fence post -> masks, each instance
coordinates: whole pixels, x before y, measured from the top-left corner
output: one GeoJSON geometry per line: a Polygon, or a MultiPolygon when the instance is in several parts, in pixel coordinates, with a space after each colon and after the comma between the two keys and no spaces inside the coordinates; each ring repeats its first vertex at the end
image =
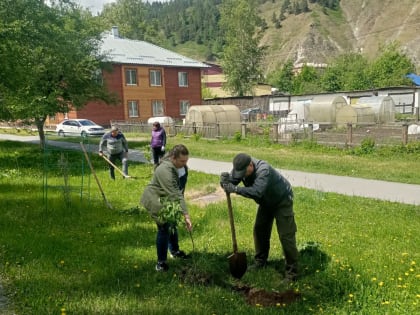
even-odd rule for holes
{"type": "Polygon", "coordinates": [[[221,123],[217,122],[216,127],[216,137],[219,138],[220,136],[220,124],[221,123]]]}
{"type": "Polygon", "coordinates": [[[352,123],[347,123],[347,144],[352,144],[352,123]]]}
{"type": "Polygon", "coordinates": [[[246,138],[246,123],[244,122],[242,123],[241,124],[241,134],[242,138],[246,138]]]}
{"type": "Polygon", "coordinates": [[[193,122],[193,134],[196,134],[197,132],[196,122],[193,122]]]}
{"type": "Polygon", "coordinates": [[[311,121],[308,125],[309,132],[310,136],[310,140],[313,141],[313,124],[311,121]]]}
{"type": "Polygon", "coordinates": [[[406,123],[405,122],[402,126],[402,141],[404,145],[407,145],[408,141],[408,124],[406,123]]]}
{"type": "Polygon", "coordinates": [[[276,142],[277,144],[278,142],[279,134],[278,129],[279,125],[278,123],[274,123],[273,126],[274,139],[276,142]]]}

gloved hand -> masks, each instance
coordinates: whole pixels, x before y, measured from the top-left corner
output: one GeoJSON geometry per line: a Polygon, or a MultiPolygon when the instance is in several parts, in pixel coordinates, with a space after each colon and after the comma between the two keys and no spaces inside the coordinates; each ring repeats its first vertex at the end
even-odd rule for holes
{"type": "Polygon", "coordinates": [[[230,174],[227,172],[222,172],[220,176],[220,184],[222,188],[223,188],[224,183],[225,184],[230,183],[230,174]]]}
{"type": "Polygon", "coordinates": [[[231,193],[237,192],[237,186],[236,186],[231,183],[224,183],[223,186],[222,186],[225,192],[230,194],[231,193]]]}
{"type": "Polygon", "coordinates": [[[162,152],[165,152],[165,146],[162,146],[161,149],[162,152]]]}

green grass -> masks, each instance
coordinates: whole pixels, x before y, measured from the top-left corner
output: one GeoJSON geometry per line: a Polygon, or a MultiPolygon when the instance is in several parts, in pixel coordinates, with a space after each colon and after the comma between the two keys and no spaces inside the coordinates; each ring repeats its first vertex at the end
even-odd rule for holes
{"type": "MultiPolygon", "coordinates": [[[[239,283],[230,276],[227,257],[232,253],[231,238],[225,200],[202,207],[187,197],[193,224],[194,250],[188,233],[180,227],[180,244],[182,249],[192,253],[192,259],[186,261],[170,260],[170,272],[162,274],[153,271],[156,258],[155,239],[155,225],[146,212],[138,206],[138,200],[153,171],[150,165],[131,163],[129,170],[137,179],[110,181],[104,161],[94,154],[91,158],[105,194],[114,209],[107,208],[80,152],[53,150],[41,153],[38,146],[9,141],[0,141],[0,258],[0,274],[5,290],[16,314],[267,314],[416,314],[420,304],[420,273],[417,266],[420,254],[419,207],[295,188],[295,209],[301,258],[301,278],[290,288],[301,293],[302,299],[292,304],[269,307],[247,304],[243,294],[231,289],[240,284],[273,292],[287,289],[281,282],[283,261],[280,244],[273,228],[269,268],[260,271],[247,272],[239,283]]],[[[322,169],[328,165],[334,170],[349,170],[363,161],[376,172],[385,174],[391,163],[401,163],[402,169],[395,168],[394,179],[402,179],[407,161],[415,160],[416,153],[387,154],[381,151],[363,155],[318,147],[266,145],[249,141],[235,142],[169,138],[170,145],[180,142],[186,143],[193,156],[229,161],[237,151],[244,151],[271,161],[281,168],[291,165],[322,169]],[[315,156],[318,162],[309,162],[315,156]]],[[[252,200],[234,196],[233,203],[239,251],[246,251],[250,264],[254,252],[252,234],[256,206],[252,200]]],[[[210,193],[218,189],[218,177],[191,171],[186,192],[210,193]]],[[[130,147],[147,149],[147,141],[135,139],[129,135],[130,147]]]]}
{"type": "MultiPolygon", "coordinates": [[[[240,136],[231,139],[223,138],[219,140],[212,140],[200,138],[199,136],[186,138],[181,134],[174,137],[168,137],[168,147],[178,143],[185,143],[190,151],[190,156],[198,158],[205,158],[224,161],[231,161],[237,152],[244,151],[258,158],[266,160],[277,168],[356,177],[414,184],[420,184],[420,142],[411,142],[406,145],[395,146],[373,147],[367,142],[355,148],[345,149],[320,145],[309,141],[287,145],[273,143],[267,136],[250,136],[242,140],[240,136]]],[[[142,134],[126,133],[130,149],[142,150],[146,156],[150,155],[149,148],[150,134],[142,134]]],[[[49,140],[59,141],[80,142],[80,137],[59,137],[52,133],[47,136],[49,140]]],[[[88,141],[95,144],[99,143],[100,137],[90,137],[88,141]]]]}

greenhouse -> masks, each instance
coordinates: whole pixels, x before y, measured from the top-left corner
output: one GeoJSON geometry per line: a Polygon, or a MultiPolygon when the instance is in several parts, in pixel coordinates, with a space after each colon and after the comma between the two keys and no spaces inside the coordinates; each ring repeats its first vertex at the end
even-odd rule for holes
{"type": "Polygon", "coordinates": [[[188,134],[194,133],[198,133],[205,137],[230,136],[237,132],[240,132],[241,128],[241,117],[239,108],[235,105],[195,105],[190,107],[186,115],[184,128],[188,134]]]}

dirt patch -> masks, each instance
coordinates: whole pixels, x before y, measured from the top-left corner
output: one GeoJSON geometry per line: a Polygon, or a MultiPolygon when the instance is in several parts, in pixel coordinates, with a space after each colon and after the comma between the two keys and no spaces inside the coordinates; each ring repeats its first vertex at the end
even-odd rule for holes
{"type": "Polygon", "coordinates": [[[219,202],[226,199],[226,197],[225,193],[222,188],[219,187],[215,189],[215,191],[210,193],[206,191],[191,190],[187,190],[185,194],[187,199],[191,202],[199,205],[200,206],[205,206],[211,203],[214,203],[219,202]]]}
{"type": "Polygon", "coordinates": [[[274,307],[284,307],[301,299],[301,294],[291,289],[280,292],[276,291],[269,291],[259,288],[254,288],[250,286],[242,284],[239,284],[232,287],[223,279],[219,279],[213,274],[199,270],[193,267],[184,266],[178,273],[181,281],[190,284],[206,286],[220,286],[226,288],[230,287],[233,291],[238,293],[245,298],[245,301],[251,306],[274,307]]]}
{"type": "Polygon", "coordinates": [[[249,305],[258,306],[270,307],[275,306],[285,306],[290,304],[300,299],[301,298],[301,294],[291,289],[281,292],[276,292],[274,291],[270,292],[263,289],[258,288],[254,288],[247,286],[239,286],[234,288],[234,290],[240,292],[244,295],[246,300],[249,305]]]}

